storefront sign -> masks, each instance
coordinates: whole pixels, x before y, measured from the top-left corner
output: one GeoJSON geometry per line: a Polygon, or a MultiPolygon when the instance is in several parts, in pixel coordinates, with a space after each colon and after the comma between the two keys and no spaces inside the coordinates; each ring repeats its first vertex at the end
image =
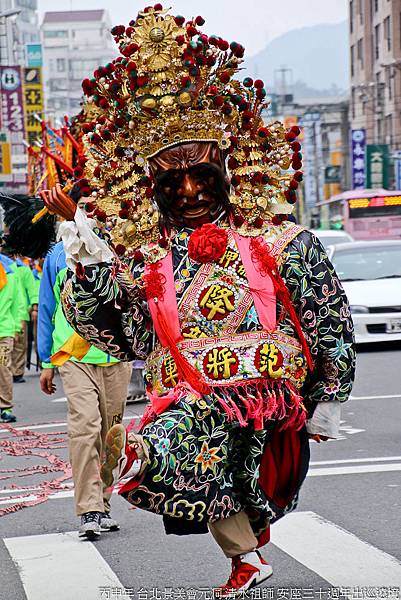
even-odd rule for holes
{"type": "Polygon", "coordinates": [[[366,186],[366,176],[365,172],[366,162],[366,129],[356,129],[352,131],[351,137],[352,145],[352,189],[364,189],[366,186]]]}

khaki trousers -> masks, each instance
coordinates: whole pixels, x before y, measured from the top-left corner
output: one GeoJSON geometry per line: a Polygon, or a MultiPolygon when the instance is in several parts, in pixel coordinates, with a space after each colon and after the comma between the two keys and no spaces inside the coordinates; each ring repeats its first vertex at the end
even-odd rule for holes
{"type": "MultiPolygon", "coordinates": [[[[223,551],[226,557],[231,558],[235,556],[249,552],[256,549],[258,545],[258,540],[254,534],[246,512],[242,511],[228,518],[217,521],[213,523],[208,523],[209,530],[217,543],[223,551]]],[[[143,473],[149,461],[149,454],[148,449],[141,435],[130,432],[128,435],[128,443],[134,446],[137,452],[138,458],[143,461],[142,467],[140,473],[143,473]]]]}
{"type": "Polygon", "coordinates": [[[249,552],[257,548],[258,541],[252,530],[247,514],[243,511],[228,518],[224,519],[208,524],[211,533],[217,543],[223,551],[226,557],[231,558],[235,556],[249,552]]]}
{"type": "Polygon", "coordinates": [[[22,376],[25,371],[27,348],[27,336],[28,326],[27,321],[22,321],[22,331],[16,334],[14,340],[14,345],[12,355],[12,372],[13,376],[22,376]]]}
{"type": "Polygon", "coordinates": [[[12,357],[12,353],[14,341],[14,337],[2,337],[0,340],[0,409],[13,408],[13,377],[11,365],[12,357]]]}
{"type": "Polygon", "coordinates": [[[131,363],[118,363],[103,367],[96,365],[67,361],[59,370],[68,403],[68,413],[67,424],[69,444],[69,453],[73,476],[75,509],[78,516],[90,511],[109,511],[111,492],[106,492],[100,477],[100,469],[105,439],[108,430],[113,424],[121,423],[124,411],[131,371],[131,363]]]}

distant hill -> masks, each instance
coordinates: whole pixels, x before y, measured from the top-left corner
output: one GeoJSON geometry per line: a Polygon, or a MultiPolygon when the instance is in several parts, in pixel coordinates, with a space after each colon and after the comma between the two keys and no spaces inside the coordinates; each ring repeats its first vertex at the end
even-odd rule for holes
{"type": "Polygon", "coordinates": [[[292,74],[287,74],[287,83],[291,84],[291,75],[296,88],[303,87],[302,96],[306,95],[304,90],[310,90],[311,94],[318,91],[323,95],[334,95],[349,88],[349,66],[348,25],[346,21],[338,24],[324,24],[290,31],[269,43],[266,48],[254,56],[248,58],[244,66],[265,81],[268,90],[274,90],[275,82],[279,81],[279,75],[275,72],[282,67],[292,69],[292,74]]]}

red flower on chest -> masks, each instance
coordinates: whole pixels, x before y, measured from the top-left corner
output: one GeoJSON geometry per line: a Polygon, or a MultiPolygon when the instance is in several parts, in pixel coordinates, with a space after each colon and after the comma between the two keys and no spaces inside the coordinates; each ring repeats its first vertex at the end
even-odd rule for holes
{"type": "Polygon", "coordinates": [[[188,245],[188,253],[190,258],[195,261],[201,263],[205,263],[219,260],[224,254],[226,250],[228,241],[228,234],[226,230],[220,228],[214,224],[204,224],[203,226],[197,229],[191,234],[188,245]]]}

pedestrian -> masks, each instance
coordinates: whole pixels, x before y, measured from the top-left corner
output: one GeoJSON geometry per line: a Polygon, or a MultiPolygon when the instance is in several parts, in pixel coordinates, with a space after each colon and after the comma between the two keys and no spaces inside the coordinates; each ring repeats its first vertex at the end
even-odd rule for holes
{"type": "Polygon", "coordinates": [[[106,433],[110,427],[122,421],[130,376],[130,363],[121,362],[94,347],[85,346],[80,361],[71,356],[73,340],[77,338],[65,319],[60,302],[60,295],[66,270],[65,257],[62,243],[57,243],[45,258],[41,280],[38,325],[38,350],[42,368],[40,379],[40,385],[43,392],[50,395],[56,391],[54,380],[55,365],[60,364],[59,371],[67,399],[68,414],[67,423],[70,459],[74,484],[74,498],[76,514],[81,520],[79,535],[91,540],[98,539],[102,530],[114,531],[119,529],[119,525],[110,513],[110,502],[111,492],[105,488],[99,474],[106,433]],[[66,362],[56,360],[57,353],[70,357],[66,362]]]}
{"type": "Polygon", "coordinates": [[[12,353],[15,335],[18,330],[21,326],[20,317],[22,307],[21,300],[20,285],[12,267],[13,261],[3,254],[0,254],[0,412],[1,420],[6,423],[15,423],[16,417],[13,413],[13,385],[12,362],[12,353]]]}
{"type": "Polygon", "coordinates": [[[13,383],[25,383],[24,374],[26,365],[28,334],[28,327],[31,320],[36,318],[38,307],[38,290],[33,273],[29,265],[24,262],[20,256],[15,256],[12,267],[20,282],[22,291],[22,298],[23,308],[21,316],[21,331],[15,335],[12,357],[13,383]]]}
{"type": "Polygon", "coordinates": [[[68,320],[83,337],[122,360],[146,359],[145,378],[149,403],[139,432],[128,431],[121,425],[113,426],[107,436],[102,478],[134,506],[162,515],[167,534],[211,533],[232,565],[231,576],[218,592],[221,597],[237,596],[270,577],[273,571],[258,549],[269,541],[269,526],[297,506],[298,494],[309,464],[309,438],[318,442],[337,437],[341,403],[349,397],[354,375],[353,330],[349,307],[340,282],[319,241],[304,228],[286,220],[296,199],[296,190],[302,178],[299,128],[286,129],[279,123],[264,124],[261,115],[266,94],[262,80],[234,79],[245,51],[239,43],[201,33],[202,17],[187,22],[183,16],[173,17],[158,4],[139,13],[127,29],[119,25],[112,30],[122,55],[83,82],[88,107],[99,116],[85,128],[81,189],[87,198],[93,219],[89,219],[58,186],[41,194],[46,206],[55,214],[61,209],[67,220],[60,228],[69,269],[61,297],[68,320]]]}

